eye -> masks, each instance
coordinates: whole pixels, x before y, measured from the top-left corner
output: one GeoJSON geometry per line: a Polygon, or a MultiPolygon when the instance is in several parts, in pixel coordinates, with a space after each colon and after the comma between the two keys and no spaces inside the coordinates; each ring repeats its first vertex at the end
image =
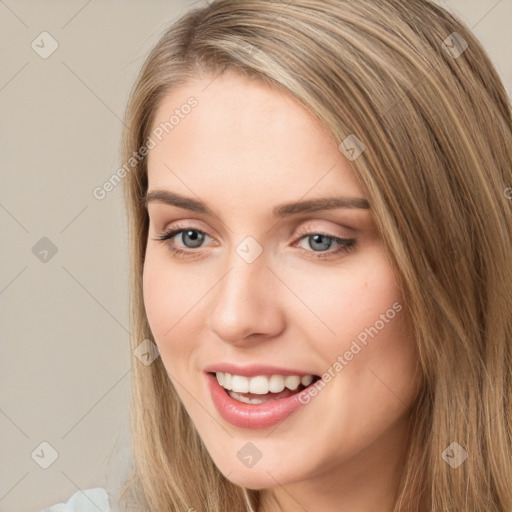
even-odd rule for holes
{"type": "Polygon", "coordinates": [[[301,248],[302,250],[311,253],[311,257],[325,259],[334,257],[342,253],[347,253],[354,249],[356,244],[356,239],[351,239],[343,238],[332,235],[326,233],[310,231],[302,231],[298,233],[303,235],[296,244],[299,245],[304,240],[310,239],[307,245],[312,250],[301,248]],[[333,242],[339,246],[333,250],[329,250],[333,244],[333,242]]]}
{"type": "Polygon", "coordinates": [[[187,227],[175,226],[154,239],[158,241],[166,242],[169,249],[175,256],[185,256],[190,254],[195,249],[201,246],[201,244],[205,239],[205,237],[212,238],[204,232],[189,226],[187,227]],[[171,240],[181,233],[181,240],[185,245],[185,249],[176,246],[174,240],[171,240]],[[193,250],[186,250],[191,249],[193,250]]]}
{"type": "MultiPolygon", "coordinates": [[[[355,248],[356,243],[356,239],[347,239],[321,232],[309,231],[303,230],[298,233],[301,237],[293,245],[298,246],[301,250],[307,252],[311,257],[325,259],[330,258],[343,253],[347,253],[355,248]],[[310,239],[308,244],[309,249],[304,248],[299,244],[306,239],[310,239]],[[333,250],[328,250],[332,247],[333,243],[338,246],[333,250]]],[[[206,238],[212,238],[204,232],[189,226],[175,226],[154,239],[158,241],[165,242],[172,254],[179,257],[193,256],[197,251],[193,250],[199,248],[206,238]],[[178,247],[173,240],[177,235],[181,235],[181,241],[185,248],[178,247]]]]}

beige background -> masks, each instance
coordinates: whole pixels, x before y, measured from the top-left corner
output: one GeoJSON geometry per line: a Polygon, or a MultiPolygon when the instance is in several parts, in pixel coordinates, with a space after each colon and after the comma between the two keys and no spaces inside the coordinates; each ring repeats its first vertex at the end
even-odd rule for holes
{"type": "MultiPolygon", "coordinates": [[[[2,182],[0,193],[0,221],[3,235],[0,280],[1,333],[0,444],[0,512],[33,512],[66,499],[79,489],[112,484],[114,470],[109,470],[107,460],[115,446],[125,446],[130,376],[130,357],[128,344],[126,227],[120,185],[100,201],[94,198],[91,191],[105,182],[119,166],[118,155],[121,120],[130,87],[148,51],[168,24],[198,2],[172,0],[162,1],[48,1],[0,0],[0,26],[2,53],[0,75],[2,182]],[[44,30],[58,42],[57,50],[44,60],[30,46],[44,30]],[[40,443],[48,442],[59,455],[46,470],[36,463],[50,462],[51,449],[40,443]],[[53,255],[48,249],[43,237],[47,237],[58,251],[53,255]]],[[[448,0],[439,2],[460,14],[487,48],[512,97],[512,0],[448,0]]],[[[51,48],[51,41],[45,38],[45,49],[51,48]]]]}

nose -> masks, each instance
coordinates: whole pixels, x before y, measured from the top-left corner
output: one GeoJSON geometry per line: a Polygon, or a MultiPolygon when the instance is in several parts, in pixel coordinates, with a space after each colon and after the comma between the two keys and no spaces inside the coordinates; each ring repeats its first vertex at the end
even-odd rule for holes
{"type": "Polygon", "coordinates": [[[284,310],[280,302],[282,283],[267,266],[266,261],[263,255],[251,263],[245,261],[235,253],[233,258],[230,258],[228,271],[212,291],[210,300],[212,305],[208,319],[208,327],[222,340],[230,344],[243,346],[252,345],[248,342],[262,341],[278,336],[285,328],[284,310]]]}

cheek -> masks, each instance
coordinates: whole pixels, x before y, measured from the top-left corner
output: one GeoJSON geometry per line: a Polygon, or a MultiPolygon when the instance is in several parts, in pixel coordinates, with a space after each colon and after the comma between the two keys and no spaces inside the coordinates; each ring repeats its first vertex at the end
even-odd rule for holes
{"type": "Polygon", "coordinates": [[[351,282],[344,291],[340,291],[333,299],[333,304],[342,305],[342,309],[331,308],[330,312],[334,328],[337,333],[336,355],[342,355],[347,364],[343,371],[367,382],[379,380],[379,370],[383,373],[384,385],[391,385],[403,378],[404,383],[410,380],[411,372],[415,369],[416,347],[401,292],[391,268],[383,257],[374,259],[369,271],[362,269],[360,273],[354,272],[351,277],[351,282]]]}
{"type": "Polygon", "coordinates": [[[147,250],[145,260],[143,274],[143,290],[144,304],[147,318],[156,342],[159,345],[170,325],[170,316],[174,314],[177,300],[174,294],[169,294],[169,278],[168,273],[162,271],[162,266],[155,255],[153,251],[147,250]]]}
{"type": "MultiPolygon", "coordinates": [[[[349,269],[345,268],[336,276],[334,272],[328,277],[321,275],[303,277],[296,289],[324,326],[312,315],[302,316],[302,330],[309,333],[308,339],[314,340],[315,351],[321,352],[325,367],[330,389],[336,393],[347,409],[355,412],[360,418],[388,420],[403,411],[403,407],[411,403],[417,391],[416,369],[417,357],[416,346],[401,292],[392,270],[383,254],[376,251],[370,261],[361,261],[349,269]]],[[[347,429],[354,428],[347,424],[347,429]]]]}
{"type": "Polygon", "coordinates": [[[168,358],[169,354],[172,350],[173,355],[181,358],[193,350],[195,336],[187,336],[187,343],[179,343],[179,339],[184,339],[183,329],[187,325],[187,316],[198,299],[197,294],[196,283],[190,281],[191,276],[181,271],[178,267],[172,268],[166,258],[158,251],[147,250],[143,274],[143,291],[144,303],[147,319],[156,344],[161,352],[164,365],[168,368],[168,363],[172,363],[175,358],[168,358]]]}
{"type": "MultiPolygon", "coordinates": [[[[363,284],[358,295],[354,295],[352,300],[346,303],[346,323],[341,319],[334,325],[342,334],[338,337],[340,341],[329,359],[338,363],[335,369],[341,377],[335,377],[335,388],[346,403],[347,409],[353,410],[359,419],[357,428],[352,432],[354,439],[362,435],[369,439],[385,429],[406,411],[412,403],[419,388],[419,376],[416,372],[418,357],[416,345],[408,314],[399,289],[390,269],[384,266],[379,269],[378,278],[370,279],[363,284]]],[[[349,433],[355,426],[348,424],[344,427],[349,433]]]]}
{"type": "MultiPolygon", "coordinates": [[[[392,306],[397,303],[402,304],[401,293],[392,271],[383,254],[381,248],[377,247],[362,257],[348,261],[346,265],[342,265],[328,269],[311,267],[306,273],[303,269],[290,267],[280,270],[284,281],[290,284],[295,294],[300,300],[292,300],[297,306],[294,320],[300,324],[327,352],[338,351],[359,335],[364,338],[366,329],[378,322],[379,329],[384,326],[379,316],[384,315],[392,324],[394,318],[400,316],[397,310],[400,306],[392,306]],[[304,314],[305,305],[311,312],[304,314]]],[[[384,330],[391,330],[386,323],[384,330]]]]}

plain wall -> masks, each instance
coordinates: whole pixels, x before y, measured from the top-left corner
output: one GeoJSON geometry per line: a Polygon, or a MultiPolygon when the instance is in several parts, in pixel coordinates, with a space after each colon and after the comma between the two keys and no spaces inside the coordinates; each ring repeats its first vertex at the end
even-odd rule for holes
{"type": "MultiPolygon", "coordinates": [[[[146,54],[167,26],[190,7],[206,2],[139,0],[45,1],[8,0],[0,3],[0,26],[2,53],[0,76],[0,143],[2,163],[2,186],[0,190],[0,219],[3,240],[0,279],[1,334],[0,443],[0,512],[33,512],[66,499],[77,490],[108,484],[108,459],[117,440],[123,454],[127,429],[130,374],[130,358],[128,337],[127,236],[120,184],[100,201],[93,196],[93,190],[107,181],[120,165],[118,152],[124,108],[129,91],[146,54]],[[39,52],[50,51],[52,42],[47,36],[37,37],[45,30],[59,43],[56,52],[44,59],[30,46],[35,39],[39,52]],[[51,449],[41,443],[47,441],[59,455],[46,470],[38,464],[50,461],[51,449]]],[[[440,2],[463,18],[486,47],[512,97],[512,0],[448,0],[440,2]]]]}

